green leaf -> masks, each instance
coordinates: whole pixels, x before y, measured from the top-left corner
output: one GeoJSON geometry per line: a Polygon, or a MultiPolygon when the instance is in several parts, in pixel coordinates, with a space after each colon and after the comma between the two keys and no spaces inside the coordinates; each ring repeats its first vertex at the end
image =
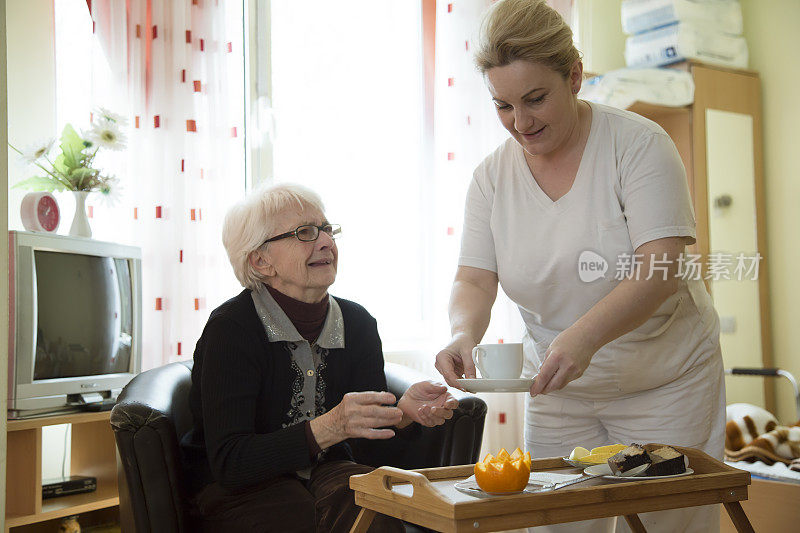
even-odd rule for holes
{"type": "Polygon", "coordinates": [[[92,177],[96,172],[94,169],[82,167],[72,170],[70,173],[69,179],[72,181],[79,180],[87,179],[92,177]]]}
{"type": "Polygon", "coordinates": [[[24,188],[36,191],[48,191],[48,192],[65,190],[65,187],[61,183],[49,177],[32,177],[19,182],[12,186],[12,188],[24,188]]]}
{"type": "Polygon", "coordinates": [[[62,133],[60,146],[63,152],[75,154],[75,158],[84,148],[84,141],[75,131],[70,124],[66,124],[62,133]]]}
{"type": "Polygon", "coordinates": [[[71,125],[66,124],[62,133],[60,147],[63,154],[63,162],[66,167],[70,169],[75,169],[82,166],[84,143],[83,139],[75,132],[71,125]]]}
{"type": "Polygon", "coordinates": [[[60,174],[65,176],[69,174],[69,169],[65,163],[65,157],[63,153],[57,156],[53,163],[53,167],[56,172],[60,174]]]}

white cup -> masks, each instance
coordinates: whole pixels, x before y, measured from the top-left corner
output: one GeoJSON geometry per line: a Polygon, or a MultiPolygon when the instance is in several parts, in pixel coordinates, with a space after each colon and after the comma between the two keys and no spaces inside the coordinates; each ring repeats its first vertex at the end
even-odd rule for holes
{"type": "Polygon", "coordinates": [[[504,343],[502,344],[480,344],[473,348],[472,353],[472,358],[473,362],[483,378],[492,379],[518,379],[522,373],[523,365],[523,345],[520,343],[504,343]]]}

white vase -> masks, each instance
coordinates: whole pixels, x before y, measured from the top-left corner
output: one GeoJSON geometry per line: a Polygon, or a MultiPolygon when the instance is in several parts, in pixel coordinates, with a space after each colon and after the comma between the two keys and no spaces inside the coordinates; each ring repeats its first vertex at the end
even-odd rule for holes
{"type": "Polygon", "coordinates": [[[91,238],[92,232],[86,213],[85,203],[89,192],[87,191],[71,191],[75,200],[75,212],[72,224],[69,233],[70,236],[91,238]]]}

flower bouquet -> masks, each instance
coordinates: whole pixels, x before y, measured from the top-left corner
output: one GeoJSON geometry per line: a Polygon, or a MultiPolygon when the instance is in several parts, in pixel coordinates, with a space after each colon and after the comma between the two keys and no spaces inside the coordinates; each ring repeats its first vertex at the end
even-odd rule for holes
{"type": "Polygon", "coordinates": [[[66,124],[62,132],[59,146],[61,153],[51,160],[49,154],[55,143],[55,138],[34,145],[25,150],[20,150],[9,143],[10,147],[18,153],[24,161],[40,168],[45,174],[26,179],[14,185],[13,188],[24,188],[41,191],[75,191],[98,192],[109,197],[118,186],[118,180],[112,175],[103,174],[95,165],[95,159],[100,149],[105,148],[113,151],[124,150],[126,139],[122,129],[128,124],[124,118],[101,108],[95,112],[90,129],[82,135],[78,134],[70,124],[66,124]]]}
{"type": "Polygon", "coordinates": [[[69,234],[74,236],[91,237],[91,230],[85,212],[85,203],[87,195],[92,192],[98,192],[110,204],[115,203],[120,187],[116,177],[102,172],[95,164],[95,159],[101,148],[116,151],[124,149],[126,140],[122,129],[128,124],[126,120],[120,116],[101,108],[96,111],[89,130],[80,136],[70,124],[66,124],[60,138],[60,153],[52,160],[49,155],[55,143],[55,138],[34,145],[22,151],[9,143],[9,146],[21,156],[24,162],[34,165],[43,171],[43,175],[34,176],[16,183],[12,188],[25,188],[37,191],[72,191],[76,202],[75,217],[69,234]]]}

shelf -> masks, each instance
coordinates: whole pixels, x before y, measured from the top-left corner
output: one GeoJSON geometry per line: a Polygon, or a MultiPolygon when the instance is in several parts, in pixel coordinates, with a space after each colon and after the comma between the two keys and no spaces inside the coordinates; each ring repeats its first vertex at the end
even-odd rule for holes
{"type": "Polygon", "coordinates": [[[6,533],[13,527],[26,532],[38,532],[47,530],[47,523],[68,516],[115,508],[119,505],[116,449],[113,432],[109,422],[110,411],[100,412],[86,412],[8,421],[6,486],[14,489],[6,492],[6,533]],[[72,424],[71,468],[70,474],[93,476],[97,479],[97,489],[93,492],[42,500],[42,427],[61,424],[72,424]]]}
{"type": "Polygon", "coordinates": [[[648,118],[651,117],[657,117],[687,114],[691,112],[691,106],[683,106],[677,107],[654,104],[637,101],[627,108],[627,110],[648,118]]]}
{"type": "Polygon", "coordinates": [[[102,421],[110,419],[110,411],[102,412],[88,412],[41,417],[25,419],[7,420],[7,432],[39,428],[52,425],[69,424],[78,424],[82,423],[102,421]]]}
{"type": "Polygon", "coordinates": [[[97,491],[90,493],[66,496],[43,501],[42,512],[37,514],[14,516],[10,515],[6,517],[6,528],[15,527],[78,514],[100,509],[108,508],[119,505],[119,498],[116,494],[116,490],[108,489],[104,494],[97,491]]]}

